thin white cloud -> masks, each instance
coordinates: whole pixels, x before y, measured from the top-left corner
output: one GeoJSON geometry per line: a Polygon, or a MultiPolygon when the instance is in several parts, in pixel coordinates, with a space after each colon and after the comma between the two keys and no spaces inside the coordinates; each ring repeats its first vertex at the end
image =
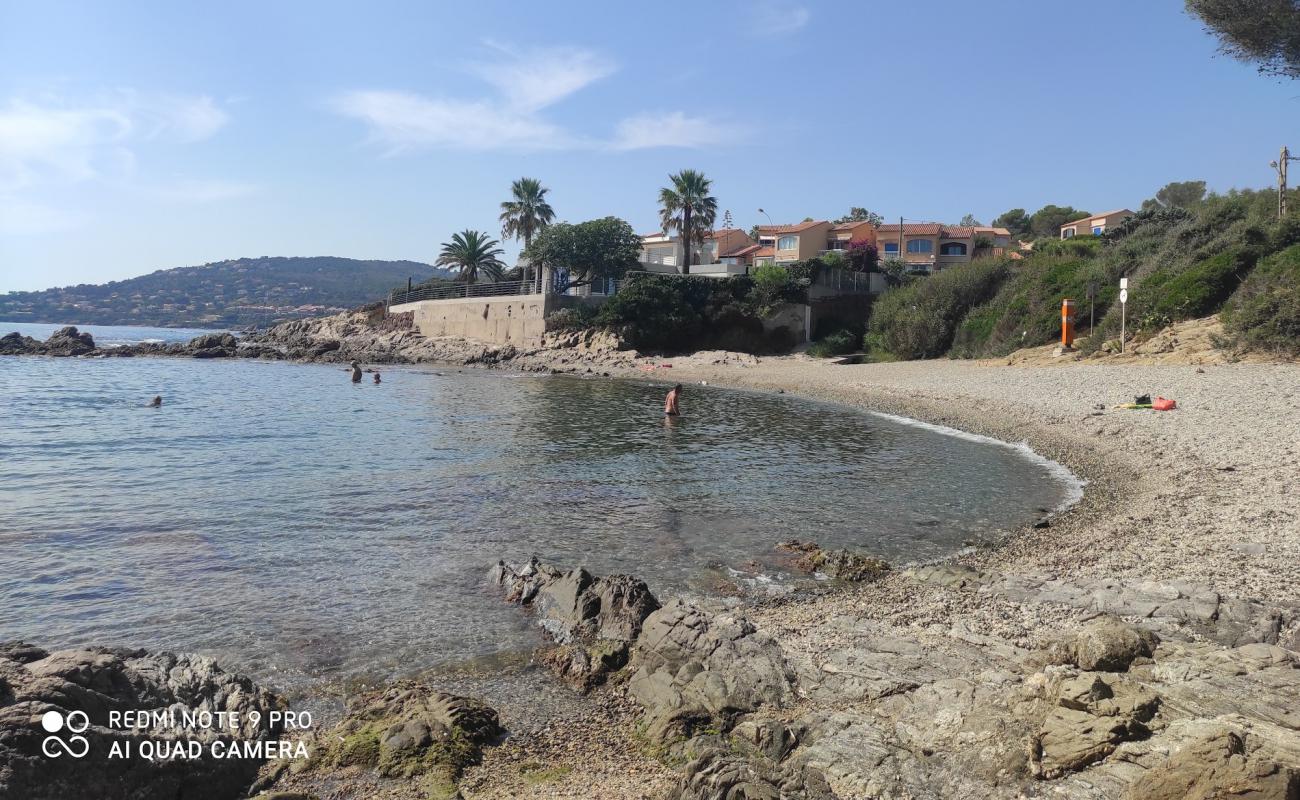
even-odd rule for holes
{"type": "Polygon", "coordinates": [[[610,148],[616,150],[629,150],[664,147],[695,148],[732,143],[744,138],[745,131],[737,126],[701,117],[692,117],[679,111],[666,113],[643,113],[620,121],[610,148]]]}
{"type": "Polygon", "coordinates": [[[773,37],[790,35],[806,27],[811,18],[811,11],[805,6],[768,0],[751,4],[748,28],[751,35],[761,37],[773,37]]]}
{"type": "Polygon", "coordinates": [[[593,83],[614,73],[617,68],[613,62],[593,51],[564,47],[517,50],[506,45],[490,41],[486,44],[499,55],[495,61],[473,64],[470,70],[494,87],[511,107],[523,112],[535,112],[554,104],[593,83]]]}
{"type": "Polygon", "coordinates": [[[161,139],[193,142],[212,137],[229,119],[210,97],[148,94],[123,89],[81,104],[47,96],[40,99],[12,98],[0,108],[0,188],[14,190],[42,182],[57,181],[77,182],[95,178],[107,173],[130,173],[136,160],[133,147],[143,140],[161,139]]]}
{"type": "Polygon", "coordinates": [[[471,64],[468,69],[496,90],[495,94],[474,99],[447,99],[398,90],[370,89],[344,92],[330,99],[329,106],[337,113],[366,123],[369,141],[390,156],[425,148],[441,148],[478,151],[499,150],[529,151],[562,149],[629,150],[656,147],[697,147],[732,142],[741,134],[737,128],[680,112],[635,115],[619,123],[612,139],[570,131],[546,119],[540,112],[617,71],[617,65],[598,53],[578,48],[557,47],[523,50],[491,41],[485,43],[496,60],[471,64]]]}
{"type": "Polygon", "coordinates": [[[561,129],[530,114],[517,112],[487,100],[471,101],[433,99],[406,92],[383,90],[350,91],[334,99],[331,105],[339,113],[365,122],[370,128],[370,141],[383,147],[388,156],[424,147],[439,147],[472,150],[520,149],[524,150],[553,149],[574,144],[561,129]]]}

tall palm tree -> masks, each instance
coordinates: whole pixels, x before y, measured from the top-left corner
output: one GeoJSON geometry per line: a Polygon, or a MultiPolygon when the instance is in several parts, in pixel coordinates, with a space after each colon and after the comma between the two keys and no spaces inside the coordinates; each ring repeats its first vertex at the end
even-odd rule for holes
{"type": "Polygon", "coordinates": [[[676,230],[682,239],[685,256],[684,273],[689,273],[693,260],[693,245],[702,245],[706,235],[713,227],[716,215],[717,200],[709,194],[712,182],[697,170],[683,170],[677,174],[669,176],[672,186],[660,189],[661,222],[664,231],[676,230]]]}
{"type": "Polygon", "coordinates": [[[499,281],[507,265],[499,258],[504,252],[499,246],[499,242],[483,232],[472,230],[466,230],[452,235],[451,241],[443,244],[441,252],[435,263],[439,266],[445,266],[460,273],[456,279],[471,284],[477,282],[481,273],[493,281],[499,281]]]}
{"type": "Polygon", "coordinates": [[[536,179],[525,177],[514,181],[511,187],[512,199],[501,203],[500,220],[502,224],[502,234],[504,238],[523,239],[525,253],[534,236],[552,222],[555,216],[552,208],[545,198],[549,190],[536,179]]]}

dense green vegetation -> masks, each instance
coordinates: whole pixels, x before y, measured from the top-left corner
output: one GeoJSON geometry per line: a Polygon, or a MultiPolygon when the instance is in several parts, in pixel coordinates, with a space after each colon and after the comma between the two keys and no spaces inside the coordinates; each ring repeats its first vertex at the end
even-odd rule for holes
{"type": "Polygon", "coordinates": [[[1079,347],[1088,353],[1120,335],[1119,278],[1130,278],[1126,333],[1140,341],[1175,321],[1206,316],[1224,310],[1225,329],[1246,345],[1273,350],[1300,351],[1296,343],[1300,290],[1296,290],[1298,253],[1288,248],[1300,241],[1300,216],[1277,222],[1275,192],[1245,191],[1199,198],[1198,181],[1166,186],[1163,198],[1104,236],[1038,240],[1032,254],[1022,260],[979,261],[919,279],[910,279],[876,301],[866,339],[867,348],[879,358],[999,357],[1021,347],[1047,344],[1059,338],[1061,300],[1075,299],[1079,347]],[[1095,329],[1089,326],[1088,287],[1095,286],[1095,329]]]}
{"type": "Polygon", "coordinates": [[[410,261],[365,261],[334,257],[263,257],[223,261],[196,266],[160,270],[135,278],[96,285],[85,284],[30,292],[10,292],[0,296],[0,319],[11,321],[114,325],[140,325],[174,327],[242,327],[343,311],[387,296],[389,290],[412,279],[418,283],[434,278],[445,279],[449,274],[427,264],[410,261]]]}

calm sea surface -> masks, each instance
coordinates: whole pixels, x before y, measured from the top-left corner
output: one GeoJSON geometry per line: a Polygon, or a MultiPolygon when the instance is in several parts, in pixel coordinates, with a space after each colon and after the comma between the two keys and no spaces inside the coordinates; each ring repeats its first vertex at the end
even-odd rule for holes
{"type": "Polygon", "coordinates": [[[772,557],[772,544],[793,537],[863,549],[896,562],[939,557],[958,549],[964,540],[1036,519],[1076,491],[1051,466],[1014,448],[951,436],[871,415],[782,396],[686,387],[683,419],[668,427],[660,415],[664,387],[640,383],[433,369],[385,369],[383,384],[352,384],[338,367],[245,361],[0,357],[0,639],[21,638],[44,645],[113,644],[205,652],[284,689],[339,678],[409,675],[421,668],[534,648],[539,636],[524,617],[485,587],[485,574],[498,557],[519,562],[534,554],[556,563],[642,576],[657,593],[707,592],[713,581],[757,558],[763,582],[789,582],[772,557]],[[155,393],[165,398],[160,410],[144,406],[155,393]]]}
{"type": "MultiPolygon", "coordinates": [[[[197,336],[214,331],[207,329],[181,328],[159,328],[134,326],[77,325],[78,330],[82,332],[90,332],[98,346],[117,346],[148,341],[171,343],[176,342],[187,342],[197,336]]],[[[15,331],[42,341],[67,324],[43,323],[24,323],[0,321],[0,336],[15,331]]]]}

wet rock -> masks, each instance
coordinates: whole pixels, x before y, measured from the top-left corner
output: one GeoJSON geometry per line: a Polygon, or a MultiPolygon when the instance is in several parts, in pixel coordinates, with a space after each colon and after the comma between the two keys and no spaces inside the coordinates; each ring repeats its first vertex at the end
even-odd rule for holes
{"type": "Polygon", "coordinates": [[[330,780],[332,771],[350,767],[371,771],[384,778],[419,778],[432,796],[449,796],[455,793],[455,784],[464,769],[481,761],[484,748],[498,741],[504,733],[495,710],[478,701],[438,691],[424,684],[404,680],[379,691],[362,694],[349,703],[349,710],[337,727],[325,735],[306,772],[293,782],[304,782],[310,788],[314,779],[330,780]]]}
{"type": "Polygon", "coordinates": [[[215,758],[209,745],[216,740],[279,738],[280,728],[268,726],[268,712],[286,707],[283,701],[243,677],[222,671],[212,658],[137,650],[93,648],[50,652],[22,643],[0,644],[0,677],[6,688],[0,692],[0,796],[37,800],[85,797],[92,786],[95,797],[104,800],[162,796],[220,800],[241,795],[255,777],[262,759],[215,758]],[[41,725],[42,716],[53,710],[66,720],[72,712],[84,712],[90,724],[83,733],[64,728],[59,735],[70,747],[81,748],[73,736],[83,737],[88,753],[82,758],[51,758],[41,750],[49,734],[41,725]],[[139,753],[139,742],[148,739],[202,742],[199,757],[179,759],[108,758],[114,743],[139,753]],[[234,712],[242,722],[240,728],[182,728],[181,710],[234,712]],[[109,711],[174,711],[174,719],[153,720],[147,729],[109,728],[109,711]],[[262,721],[254,726],[248,715],[256,710],[262,721]]]}
{"type": "Polygon", "coordinates": [[[834,578],[854,582],[862,582],[878,579],[890,571],[890,565],[883,560],[851,552],[846,549],[825,550],[814,543],[797,540],[788,540],[777,545],[777,549],[797,555],[795,567],[807,573],[819,572],[834,578]]]}
{"type": "Polygon", "coordinates": [[[48,355],[61,356],[75,356],[88,354],[95,350],[95,343],[91,334],[79,331],[75,326],[67,326],[52,334],[44,344],[42,352],[48,355]]]}
{"type": "Polygon", "coordinates": [[[238,340],[229,332],[205,334],[191,339],[186,348],[191,356],[195,358],[224,358],[233,357],[238,354],[238,340]]]}
{"type": "Polygon", "coordinates": [[[660,605],[644,582],[631,576],[619,575],[596,577],[581,568],[563,571],[532,559],[528,564],[517,570],[500,561],[490,574],[490,580],[505,590],[507,600],[531,608],[537,615],[539,624],[560,647],[544,653],[541,660],[574,687],[585,691],[604,681],[608,675],[626,665],[630,644],[641,632],[643,623],[660,605]]]}
{"type": "Polygon", "coordinates": [[[1152,632],[1111,617],[1104,617],[1087,624],[1084,628],[1048,646],[1050,663],[1075,665],[1084,670],[1114,672],[1125,672],[1138,658],[1151,658],[1160,639],[1152,632]]]}
{"type": "Polygon", "coordinates": [[[727,614],[714,614],[694,607],[677,599],[650,615],[632,649],[630,693],[648,711],[650,737],[663,740],[690,733],[705,726],[728,728],[737,716],[765,705],[780,707],[793,700],[793,675],[780,646],[746,619],[727,614]]]}
{"type": "Polygon", "coordinates": [[[0,337],[0,355],[29,355],[43,353],[43,344],[34,338],[22,335],[15,331],[0,337]]]}

